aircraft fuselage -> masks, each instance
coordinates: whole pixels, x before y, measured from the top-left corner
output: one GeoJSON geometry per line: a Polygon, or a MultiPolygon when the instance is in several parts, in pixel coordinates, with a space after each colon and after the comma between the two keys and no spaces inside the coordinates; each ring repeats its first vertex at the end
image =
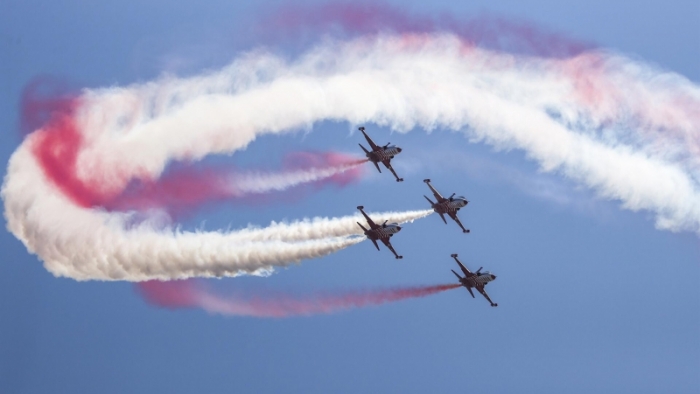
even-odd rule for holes
{"type": "Polygon", "coordinates": [[[464,198],[458,197],[451,200],[446,200],[446,201],[435,203],[433,206],[434,211],[437,213],[451,213],[456,212],[468,204],[468,201],[464,198]]]}
{"type": "Polygon", "coordinates": [[[460,279],[460,283],[464,286],[474,288],[478,286],[484,286],[490,282],[496,279],[496,276],[487,271],[470,277],[460,279]]]}
{"type": "Polygon", "coordinates": [[[379,163],[394,158],[395,155],[399,154],[402,150],[398,146],[390,145],[386,147],[379,147],[375,150],[366,153],[367,158],[371,161],[375,163],[379,163]]]}
{"type": "Polygon", "coordinates": [[[386,239],[392,236],[397,233],[401,230],[401,226],[396,223],[391,224],[383,225],[376,228],[367,230],[364,234],[371,239],[386,239]]]}

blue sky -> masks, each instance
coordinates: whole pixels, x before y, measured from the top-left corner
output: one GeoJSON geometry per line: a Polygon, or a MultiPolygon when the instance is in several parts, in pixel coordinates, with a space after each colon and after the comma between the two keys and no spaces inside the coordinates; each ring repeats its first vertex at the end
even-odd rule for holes
{"type": "MultiPolygon", "coordinates": [[[[423,179],[429,176],[442,194],[465,194],[472,203],[459,215],[472,233],[464,236],[452,222],[446,226],[434,215],[407,225],[392,243],[406,258],[399,262],[365,242],[322,259],[307,261],[266,278],[225,278],[221,286],[281,289],[327,289],[452,282],[450,253],[458,253],[470,267],[483,266],[499,276],[488,290],[498,309],[457,289],[436,296],[322,316],[273,320],[213,316],[198,310],[161,311],[142,302],[129,283],[80,282],[52,276],[8,231],[0,234],[0,391],[10,393],[141,392],[416,392],[457,390],[501,393],[531,391],[543,392],[694,393],[700,389],[700,292],[700,247],[696,234],[656,231],[651,214],[630,212],[555,174],[543,174],[521,151],[497,152],[483,144],[471,144],[460,135],[439,130],[428,140],[422,132],[390,135],[387,129],[367,125],[377,142],[391,141],[405,148],[395,165],[407,181],[400,184],[373,173],[357,185],[341,190],[324,190],[295,204],[256,208],[228,206],[190,218],[184,225],[211,229],[320,215],[349,215],[359,203],[375,211],[425,208],[423,179]],[[428,162],[436,154],[453,158],[444,168],[428,162]]],[[[87,4],[81,1],[38,2],[9,0],[0,6],[0,153],[5,163],[20,141],[17,132],[18,99],[25,84],[38,74],[60,75],[82,86],[95,87],[144,82],[166,71],[188,74],[223,65],[239,52],[256,46],[256,36],[247,29],[263,7],[275,8],[278,3],[259,3],[134,1],[87,4]]],[[[554,1],[450,2],[410,3],[409,9],[418,14],[448,13],[468,17],[484,12],[529,20],[549,29],[636,57],[700,82],[700,3],[680,1],[554,1]]],[[[348,125],[323,122],[308,134],[263,137],[231,159],[241,165],[262,165],[291,150],[312,149],[355,150],[359,135],[347,133],[348,125]]]]}

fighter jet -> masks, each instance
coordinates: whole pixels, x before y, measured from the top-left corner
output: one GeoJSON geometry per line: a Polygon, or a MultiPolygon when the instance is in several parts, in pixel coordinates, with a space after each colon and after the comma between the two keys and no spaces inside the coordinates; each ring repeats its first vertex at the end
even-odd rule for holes
{"type": "Polygon", "coordinates": [[[493,302],[485,291],[484,287],[490,282],[496,279],[496,276],[487,271],[482,273],[481,271],[483,267],[480,267],[474,274],[462,264],[458,259],[458,254],[452,254],[451,257],[453,257],[460,267],[465,276],[466,277],[461,277],[458,273],[453,270],[452,271],[459,280],[460,284],[466,288],[474,299],[475,297],[472,288],[476,288],[489,302],[492,307],[496,307],[499,305],[493,302]]]}
{"type": "Polygon", "coordinates": [[[372,162],[381,174],[381,170],[378,163],[383,163],[385,167],[389,169],[395,177],[397,182],[403,181],[403,178],[399,178],[390,163],[391,159],[396,155],[402,152],[401,148],[389,143],[383,146],[376,145],[373,141],[365,132],[365,127],[359,127],[359,129],[363,134],[372,150],[368,151],[365,147],[360,144],[359,145],[365,153],[367,158],[372,162]]]}
{"type": "Polygon", "coordinates": [[[468,204],[468,202],[465,197],[461,196],[454,197],[456,193],[454,193],[448,198],[444,198],[430,183],[430,179],[425,179],[424,181],[433,193],[438,202],[435,203],[426,196],[424,195],[425,199],[430,203],[435,212],[439,214],[442,220],[446,223],[445,214],[449,215],[459,226],[463,231],[463,233],[469,233],[470,229],[465,229],[457,216],[457,213],[460,209],[468,204]]]}
{"type": "Polygon", "coordinates": [[[372,241],[375,247],[379,250],[377,240],[382,241],[391,251],[395,255],[396,259],[401,259],[404,257],[397,254],[390,242],[390,237],[401,230],[401,226],[396,223],[387,224],[388,220],[381,225],[376,224],[363,210],[364,206],[359,206],[357,207],[366,219],[370,229],[367,229],[357,222],[364,232],[365,236],[372,241]]]}

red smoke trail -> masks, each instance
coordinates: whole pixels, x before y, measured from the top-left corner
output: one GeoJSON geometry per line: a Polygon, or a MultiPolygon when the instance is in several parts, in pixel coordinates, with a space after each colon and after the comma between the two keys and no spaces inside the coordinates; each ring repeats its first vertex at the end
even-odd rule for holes
{"type": "MultiPolygon", "coordinates": [[[[283,168],[288,171],[309,169],[313,168],[320,169],[336,167],[342,167],[353,166],[347,170],[336,174],[328,178],[328,181],[341,186],[345,186],[358,180],[362,174],[362,168],[358,165],[368,162],[368,159],[360,159],[354,156],[336,152],[294,152],[287,155],[284,160],[283,168]]],[[[325,181],[315,183],[321,187],[325,181]]]]}
{"type": "Polygon", "coordinates": [[[446,31],[458,35],[469,44],[501,51],[545,57],[571,57],[590,49],[593,45],[573,40],[560,34],[549,32],[527,22],[510,20],[494,16],[484,15],[466,20],[458,20],[446,13],[437,18],[412,15],[402,9],[386,4],[374,2],[370,3],[338,2],[312,6],[304,6],[293,4],[282,7],[263,19],[262,24],[266,30],[260,33],[269,36],[279,33],[279,38],[287,39],[291,36],[299,36],[304,35],[316,37],[323,33],[367,35],[383,32],[406,33],[424,33],[446,31]]]}
{"type": "Polygon", "coordinates": [[[84,146],[84,140],[75,116],[82,104],[79,95],[68,93],[67,85],[55,78],[39,77],[28,83],[23,92],[21,102],[20,131],[24,134],[34,133],[31,148],[36,159],[48,180],[76,205],[83,207],[93,207],[114,197],[115,193],[107,180],[103,180],[88,171],[86,180],[78,175],[77,166],[78,157],[84,146]]]}
{"type": "Polygon", "coordinates": [[[105,209],[122,211],[133,210],[143,210],[157,208],[165,209],[172,214],[184,214],[207,203],[235,201],[240,204],[257,205],[280,201],[289,202],[303,197],[308,190],[333,185],[343,187],[358,180],[362,174],[361,164],[367,160],[335,152],[295,152],[287,155],[280,170],[273,172],[254,172],[261,176],[270,176],[293,173],[299,171],[320,170],[338,168],[348,169],[326,178],[293,187],[282,192],[252,192],[236,186],[237,180],[246,177],[245,173],[235,171],[229,167],[223,168],[200,167],[189,165],[175,165],[158,179],[152,180],[137,179],[131,182],[122,193],[101,204],[105,209]]]}
{"type": "Polygon", "coordinates": [[[74,117],[74,113],[80,105],[80,99],[57,99],[55,109],[50,115],[49,121],[43,126],[33,142],[32,151],[47,178],[66,196],[72,200],[77,206],[88,207],[98,205],[110,197],[103,192],[101,187],[93,182],[86,182],[77,175],[77,162],[79,153],[83,146],[83,138],[79,130],[74,117]]]}
{"type": "MultiPolygon", "coordinates": [[[[271,12],[262,20],[266,30],[259,33],[272,39],[290,40],[306,37],[315,38],[322,34],[333,34],[341,36],[370,35],[388,32],[401,34],[407,44],[415,43],[420,45],[421,33],[448,32],[461,37],[465,53],[475,46],[513,54],[565,59],[558,69],[554,68],[549,71],[558,72],[571,83],[574,92],[572,98],[603,123],[609,125],[621,119],[629,123],[638,122],[640,126],[654,126],[662,133],[673,136],[681,144],[687,145],[694,156],[700,153],[700,138],[693,132],[700,123],[700,111],[695,110],[700,104],[696,95],[668,86],[668,90],[653,97],[641,91],[632,107],[619,105],[630,92],[621,92],[618,86],[634,85],[636,81],[630,80],[622,82],[616,69],[619,65],[607,54],[592,51],[598,46],[545,30],[531,23],[490,15],[481,15],[470,19],[458,20],[454,16],[444,14],[437,17],[411,14],[404,9],[379,2],[337,2],[312,6],[292,3],[271,12]],[[678,124],[687,124],[692,132],[676,130],[678,124]]],[[[645,132],[648,127],[639,127],[640,133],[659,135],[659,131],[645,132]]]]}
{"type": "Polygon", "coordinates": [[[49,76],[40,76],[35,78],[27,84],[23,90],[20,101],[20,133],[24,136],[34,131],[50,121],[54,114],[71,114],[76,107],[75,103],[77,96],[67,82],[63,81],[58,78],[49,76]]]}
{"type": "MultiPolygon", "coordinates": [[[[101,207],[111,210],[141,210],[155,208],[163,208],[175,214],[180,214],[210,202],[236,200],[243,203],[253,204],[276,201],[274,192],[265,196],[236,189],[236,178],[245,175],[230,168],[208,168],[200,166],[174,163],[169,171],[157,179],[142,176],[133,178],[128,182],[106,179],[98,173],[88,171],[83,177],[78,175],[77,164],[79,155],[84,146],[84,139],[75,117],[81,103],[79,98],[66,94],[50,96],[63,89],[60,85],[55,86],[42,79],[29,83],[22,97],[21,126],[23,132],[39,130],[32,142],[32,151],[47,178],[66,196],[75,204],[82,207],[101,207]]],[[[343,168],[347,170],[319,180],[285,190],[284,200],[289,201],[302,196],[304,191],[331,185],[343,187],[361,178],[362,171],[359,165],[367,161],[351,156],[334,152],[297,152],[288,154],[283,163],[282,169],[277,172],[267,172],[262,174],[279,175],[295,171],[343,168]]]]}
{"type": "Polygon", "coordinates": [[[326,314],[348,309],[382,304],[412,298],[424,297],[459,287],[459,284],[445,284],[441,285],[406,287],[333,293],[327,292],[301,296],[277,293],[261,297],[255,297],[235,295],[222,296],[215,293],[201,282],[192,280],[166,282],[154,281],[136,283],[137,289],[148,302],[156,306],[175,309],[182,308],[200,308],[212,313],[227,315],[278,318],[319,314],[326,314]]]}

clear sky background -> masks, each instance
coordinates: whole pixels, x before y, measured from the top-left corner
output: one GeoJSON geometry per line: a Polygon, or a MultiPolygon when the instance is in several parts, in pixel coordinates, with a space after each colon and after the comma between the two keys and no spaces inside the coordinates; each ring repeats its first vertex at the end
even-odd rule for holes
{"type": "MultiPolygon", "coordinates": [[[[326,189],[298,202],[266,207],[222,206],[189,219],[183,225],[210,229],[268,224],[272,220],[352,214],[359,203],[374,211],[425,209],[423,178],[430,177],[442,194],[463,194],[472,202],[459,215],[472,234],[463,235],[452,221],[445,226],[435,215],[407,225],[392,243],[405,260],[395,261],[386,249],[378,253],[367,241],[322,259],[306,261],[267,278],[235,278],[218,281],[221,287],[256,289],[347,289],[452,282],[450,253],[458,253],[471,268],[482,266],[498,275],[488,290],[498,309],[460,289],[425,298],[325,315],[275,320],[219,316],[196,310],[161,310],[144,303],[130,283],[82,282],[54,277],[7,231],[0,232],[0,393],[395,392],[685,393],[700,392],[700,241],[695,234],[657,231],[649,213],[623,211],[618,202],[599,199],[590,191],[556,174],[544,174],[519,151],[496,152],[488,146],[469,143],[463,136],[438,130],[428,139],[423,131],[390,135],[389,130],[366,125],[378,144],[390,141],[404,148],[394,165],[407,182],[400,184],[368,167],[368,174],[360,183],[344,189],[326,189]]],[[[221,66],[241,52],[257,46],[255,20],[262,11],[275,8],[278,3],[137,1],[93,2],[64,0],[50,2],[3,0],[0,4],[0,157],[5,164],[20,141],[18,130],[19,97],[25,84],[39,74],[59,75],[82,87],[100,87],[148,81],[165,71],[186,75],[221,66]]],[[[395,2],[419,15],[448,13],[458,18],[487,13],[516,18],[653,63],[700,83],[700,3],[695,0],[623,1],[489,1],[395,2]]],[[[241,166],[275,165],[286,151],[315,149],[354,152],[361,137],[345,124],[320,123],[310,133],[262,137],[231,159],[241,166]]]]}

